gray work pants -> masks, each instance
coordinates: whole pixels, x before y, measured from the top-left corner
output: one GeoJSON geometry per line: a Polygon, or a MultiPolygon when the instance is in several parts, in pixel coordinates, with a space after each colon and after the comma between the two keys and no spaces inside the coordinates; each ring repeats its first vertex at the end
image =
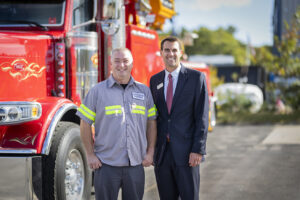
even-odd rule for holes
{"type": "Polygon", "coordinates": [[[96,200],[117,200],[120,187],[122,190],[122,200],[142,200],[144,192],[145,176],[144,169],[142,165],[135,166],[121,167],[115,167],[104,164],[99,169],[95,170],[94,177],[94,183],[96,200]]]}

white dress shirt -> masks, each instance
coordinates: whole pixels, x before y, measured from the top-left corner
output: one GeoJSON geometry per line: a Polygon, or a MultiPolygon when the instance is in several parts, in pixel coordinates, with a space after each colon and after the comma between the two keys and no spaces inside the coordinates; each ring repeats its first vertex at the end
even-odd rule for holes
{"type": "MultiPolygon", "coordinates": [[[[174,96],[178,80],[179,74],[181,68],[181,64],[172,72],[171,72],[173,83],[173,96],[174,96]]],[[[166,70],[165,71],[164,86],[164,91],[165,101],[166,99],[167,92],[168,82],[169,84],[168,75],[171,73],[166,70]]]]}

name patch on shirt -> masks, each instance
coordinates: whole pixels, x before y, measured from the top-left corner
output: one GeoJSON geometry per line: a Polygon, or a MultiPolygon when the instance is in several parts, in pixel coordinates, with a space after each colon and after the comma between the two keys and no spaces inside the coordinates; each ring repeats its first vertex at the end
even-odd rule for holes
{"type": "Polygon", "coordinates": [[[133,98],[136,99],[140,100],[144,100],[144,95],[145,97],[144,93],[132,92],[133,98]]]}
{"type": "Polygon", "coordinates": [[[158,90],[163,87],[163,83],[159,83],[161,84],[157,85],[157,90],[158,90]]]}

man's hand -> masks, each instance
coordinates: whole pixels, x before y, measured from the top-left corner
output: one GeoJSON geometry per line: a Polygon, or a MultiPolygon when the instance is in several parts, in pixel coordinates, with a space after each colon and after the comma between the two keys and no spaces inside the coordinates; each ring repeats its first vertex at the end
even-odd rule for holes
{"type": "Polygon", "coordinates": [[[142,164],[144,167],[148,167],[153,164],[153,153],[147,153],[143,161],[142,160],[142,164]]]}
{"type": "Polygon", "coordinates": [[[144,167],[148,167],[151,165],[153,165],[153,160],[155,148],[157,134],[157,130],[156,125],[157,127],[156,120],[147,120],[147,129],[146,133],[147,141],[147,152],[145,157],[142,163],[142,164],[144,167]]]}
{"type": "Polygon", "coordinates": [[[102,166],[102,164],[94,152],[94,143],[92,129],[90,125],[88,123],[81,119],[80,128],[81,139],[84,145],[86,151],[87,159],[88,164],[91,169],[96,169],[102,166]]]}
{"type": "Polygon", "coordinates": [[[190,167],[194,167],[200,164],[200,163],[202,159],[203,155],[196,153],[190,153],[189,160],[189,165],[190,167]]]}
{"type": "Polygon", "coordinates": [[[102,163],[101,162],[95,154],[89,154],[91,155],[87,155],[87,159],[88,163],[89,166],[92,170],[97,169],[102,166],[102,163]]]}

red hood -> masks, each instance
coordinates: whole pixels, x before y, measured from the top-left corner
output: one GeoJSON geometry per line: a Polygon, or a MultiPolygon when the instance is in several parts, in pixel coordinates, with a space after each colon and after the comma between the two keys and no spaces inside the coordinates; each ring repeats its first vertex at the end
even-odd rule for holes
{"type": "Polygon", "coordinates": [[[24,32],[11,32],[0,32],[0,101],[17,100],[23,100],[26,98],[35,98],[44,97],[50,94],[51,81],[53,81],[53,67],[54,55],[53,40],[50,35],[24,32]]]}

